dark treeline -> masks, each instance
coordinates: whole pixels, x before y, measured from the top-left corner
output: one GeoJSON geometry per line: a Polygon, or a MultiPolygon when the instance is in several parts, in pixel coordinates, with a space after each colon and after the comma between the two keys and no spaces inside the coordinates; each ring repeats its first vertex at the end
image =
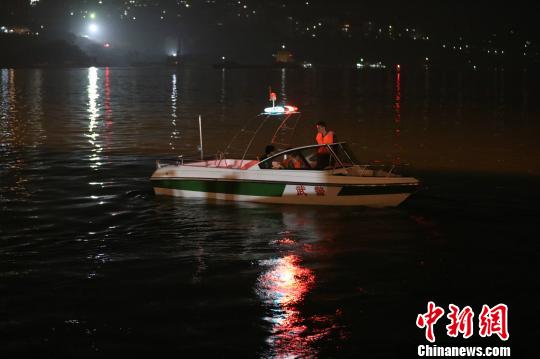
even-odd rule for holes
{"type": "Polygon", "coordinates": [[[91,64],[91,58],[78,47],[64,40],[47,40],[32,36],[8,34],[8,35],[0,34],[0,66],[79,66],[91,64]]]}

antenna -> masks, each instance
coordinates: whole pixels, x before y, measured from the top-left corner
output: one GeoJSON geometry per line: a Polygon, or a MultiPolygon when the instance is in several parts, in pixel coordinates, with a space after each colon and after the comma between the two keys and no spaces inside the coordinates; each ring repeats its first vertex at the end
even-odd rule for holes
{"type": "Polygon", "coordinates": [[[272,101],[272,106],[274,109],[275,105],[275,101],[277,100],[277,96],[275,92],[272,92],[272,90],[270,86],[269,87],[269,101],[272,101]]]}
{"type": "Polygon", "coordinates": [[[200,143],[200,147],[201,161],[202,161],[204,157],[203,146],[202,126],[202,121],[200,113],[198,118],[199,120],[199,125],[200,143]]]}

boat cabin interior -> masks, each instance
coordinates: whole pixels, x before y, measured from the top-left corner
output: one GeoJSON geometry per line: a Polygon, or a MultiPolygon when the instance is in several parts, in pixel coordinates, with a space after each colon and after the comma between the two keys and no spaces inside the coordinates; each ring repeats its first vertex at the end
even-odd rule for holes
{"type": "Polygon", "coordinates": [[[307,146],[290,149],[276,153],[257,163],[260,169],[273,169],[296,170],[322,170],[349,167],[358,164],[345,142],[340,143],[316,145],[307,146]]]}
{"type": "MultiPolygon", "coordinates": [[[[359,164],[345,142],[331,144],[313,145],[300,147],[279,151],[262,160],[236,159],[224,158],[220,159],[197,161],[191,161],[182,159],[175,164],[179,165],[197,167],[218,168],[239,169],[243,170],[254,169],[287,170],[325,170],[351,167],[359,164]]],[[[158,169],[168,164],[164,161],[158,161],[158,169]]]]}

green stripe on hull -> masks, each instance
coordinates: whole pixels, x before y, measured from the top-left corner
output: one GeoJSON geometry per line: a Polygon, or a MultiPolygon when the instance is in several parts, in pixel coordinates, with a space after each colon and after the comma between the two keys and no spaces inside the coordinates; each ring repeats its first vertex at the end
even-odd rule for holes
{"type": "Polygon", "coordinates": [[[388,194],[392,194],[411,193],[415,191],[418,185],[377,185],[375,186],[345,186],[339,191],[338,196],[346,196],[367,195],[388,194]]]}
{"type": "Polygon", "coordinates": [[[229,194],[244,195],[274,197],[281,197],[285,188],[285,184],[276,183],[254,182],[225,181],[203,180],[182,180],[177,179],[173,180],[152,180],[154,187],[180,190],[184,190],[202,192],[220,193],[229,194]]]}

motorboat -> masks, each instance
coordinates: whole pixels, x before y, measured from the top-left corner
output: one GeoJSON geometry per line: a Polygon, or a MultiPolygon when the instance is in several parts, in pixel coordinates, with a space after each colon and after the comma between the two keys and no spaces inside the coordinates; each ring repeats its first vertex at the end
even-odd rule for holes
{"type": "MultiPolygon", "coordinates": [[[[295,128],[298,121],[292,119],[301,114],[296,107],[273,105],[257,117],[260,124],[270,119],[280,118],[279,125],[271,141],[279,149],[265,158],[248,155],[248,150],[253,142],[253,138],[249,141],[246,149],[238,157],[228,156],[227,150],[213,158],[188,160],[182,157],[174,161],[157,161],[157,168],[150,178],[156,195],[164,195],[189,198],[199,198],[211,200],[241,201],[265,203],[307,205],[388,207],[397,206],[408,198],[419,186],[418,179],[397,174],[395,165],[383,166],[376,164],[361,164],[355,157],[345,142],[299,146],[293,147],[277,142],[283,132],[295,128]]],[[[262,125],[258,125],[254,132],[255,136],[262,125]]],[[[246,135],[246,131],[241,131],[242,136],[246,135]]]]}

